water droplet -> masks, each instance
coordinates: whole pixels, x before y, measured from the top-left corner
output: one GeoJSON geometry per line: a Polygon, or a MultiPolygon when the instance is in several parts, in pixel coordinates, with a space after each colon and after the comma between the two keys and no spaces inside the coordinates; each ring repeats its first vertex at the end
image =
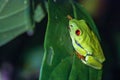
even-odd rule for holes
{"type": "Polygon", "coordinates": [[[49,47],[47,57],[47,61],[48,65],[50,65],[51,67],[53,60],[54,56],[54,52],[53,47],[49,47]]]}

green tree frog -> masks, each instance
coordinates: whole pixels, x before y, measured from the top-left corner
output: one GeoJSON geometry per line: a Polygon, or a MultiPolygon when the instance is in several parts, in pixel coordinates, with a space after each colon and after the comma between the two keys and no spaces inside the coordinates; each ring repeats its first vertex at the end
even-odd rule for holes
{"type": "Polygon", "coordinates": [[[105,58],[100,44],[99,41],[96,36],[93,32],[88,26],[85,21],[86,20],[79,20],[73,19],[69,16],[68,15],[69,23],[69,31],[70,37],[72,41],[72,44],[76,52],[76,53],[83,63],[93,68],[98,69],[102,69],[102,64],[105,60],[105,58]]]}

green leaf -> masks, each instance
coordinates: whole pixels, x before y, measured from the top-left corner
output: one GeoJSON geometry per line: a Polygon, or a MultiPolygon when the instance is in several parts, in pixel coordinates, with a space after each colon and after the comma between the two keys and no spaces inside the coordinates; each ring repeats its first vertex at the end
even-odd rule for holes
{"type": "MultiPolygon", "coordinates": [[[[76,8],[77,7],[79,6],[74,6],[74,7],[72,5],[76,5],[76,3],[72,4],[69,2],[69,0],[62,1],[58,0],[49,0],[48,3],[48,23],[45,38],[44,46],[45,50],[42,67],[41,66],[40,79],[38,80],[101,80],[101,78],[102,70],[96,70],[92,68],[87,66],[81,62],[81,60],[76,57],[75,52],[72,45],[70,37],[68,31],[67,26],[68,28],[68,22],[67,15],[69,15],[73,16],[73,12],[74,13],[78,13],[76,12],[78,11],[84,10],[81,7],[76,9],[76,8]],[[74,8],[77,10],[75,12],[74,8]]],[[[79,13],[79,15],[86,16],[86,13],[82,12],[83,13],[79,13]]],[[[78,14],[76,14],[76,18],[82,19],[78,17],[78,14]]],[[[91,21],[90,19],[90,25],[91,23],[92,25],[91,21]]],[[[90,27],[94,27],[96,26],[92,26],[90,27]]]]}
{"type": "Polygon", "coordinates": [[[68,80],[71,69],[72,63],[72,57],[68,57],[64,59],[56,66],[58,67],[55,67],[55,68],[51,74],[50,73],[50,77],[49,80],[68,80]]]}
{"type": "Polygon", "coordinates": [[[71,13],[70,11],[71,6],[68,5],[71,5],[67,2],[65,2],[66,0],[63,2],[62,1],[63,6],[61,6],[61,2],[57,2],[59,3],[56,2],[58,1],[54,2],[51,0],[49,0],[48,5],[48,23],[46,33],[44,45],[45,49],[44,57],[43,62],[43,64],[40,75],[40,80],[49,80],[50,76],[52,73],[52,72],[56,67],[62,60],[63,59],[70,55],[71,52],[72,54],[73,49],[70,39],[67,28],[68,24],[68,22],[67,15],[71,13]]]}
{"type": "Polygon", "coordinates": [[[5,0],[0,0],[0,46],[4,45],[5,44],[19,35],[33,28],[33,25],[31,21],[30,12],[30,1],[28,0],[11,0],[13,1],[5,0]]]}
{"type": "Polygon", "coordinates": [[[38,4],[34,12],[34,19],[36,22],[40,22],[45,16],[45,11],[43,9],[41,4],[38,4]]]}

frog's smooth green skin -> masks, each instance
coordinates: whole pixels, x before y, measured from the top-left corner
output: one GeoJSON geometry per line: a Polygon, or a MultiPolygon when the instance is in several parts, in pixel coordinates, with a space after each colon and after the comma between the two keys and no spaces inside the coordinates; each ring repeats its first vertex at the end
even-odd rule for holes
{"type": "Polygon", "coordinates": [[[96,36],[93,32],[91,29],[90,31],[90,29],[86,23],[85,20],[80,20],[73,19],[69,20],[69,31],[73,46],[75,50],[80,56],[84,56],[84,58],[80,58],[84,64],[85,63],[87,65],[92,67],[96,69],[100,69],[102,68],[102,64],[105,60],[105,58],[100,44],[96,36]]]}

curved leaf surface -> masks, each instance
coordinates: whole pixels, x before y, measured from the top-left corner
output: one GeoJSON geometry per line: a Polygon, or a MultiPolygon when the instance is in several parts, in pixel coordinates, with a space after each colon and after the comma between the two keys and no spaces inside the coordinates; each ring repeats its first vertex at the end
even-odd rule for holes
{"type": "MultiPolygon", "coordinates": [[[[87,66],[81,62],[81,60],[76,57],[75,52],[72,45],[70,37],[68,31],[67,26],[68,28],[68,22],[67,15],[76,16],[75,17],[75,18],[80,19],[79,15],[86,16],[86,13],[82,12],[83,13],[75,14],[76,13],[78,12],[76,11],[80,11],[84,9],[78,6],[72,6],[77,4],[76,3],[72,4],[69,1],[69,0],[62,1],[58,0],[49,0],[48,5],[48,22],[45,39],[44,46],[45,50],[42,67],[41,68],[40,79],[38,80],[101,80],[101,78],[102,70],[96,70],[92,68],[87,66]],[[78,7],[80,8],[75,8],[78,7]],[[74,10],[75,9],[77,10],[74,10]],[[74,12],[74,15],[73,14],[74,12]]],[[[90,24],[92,24],[91,22],[90,20],[90,24]]],[[[95,27],[94,25],[93,27],[95,27]]]]}

